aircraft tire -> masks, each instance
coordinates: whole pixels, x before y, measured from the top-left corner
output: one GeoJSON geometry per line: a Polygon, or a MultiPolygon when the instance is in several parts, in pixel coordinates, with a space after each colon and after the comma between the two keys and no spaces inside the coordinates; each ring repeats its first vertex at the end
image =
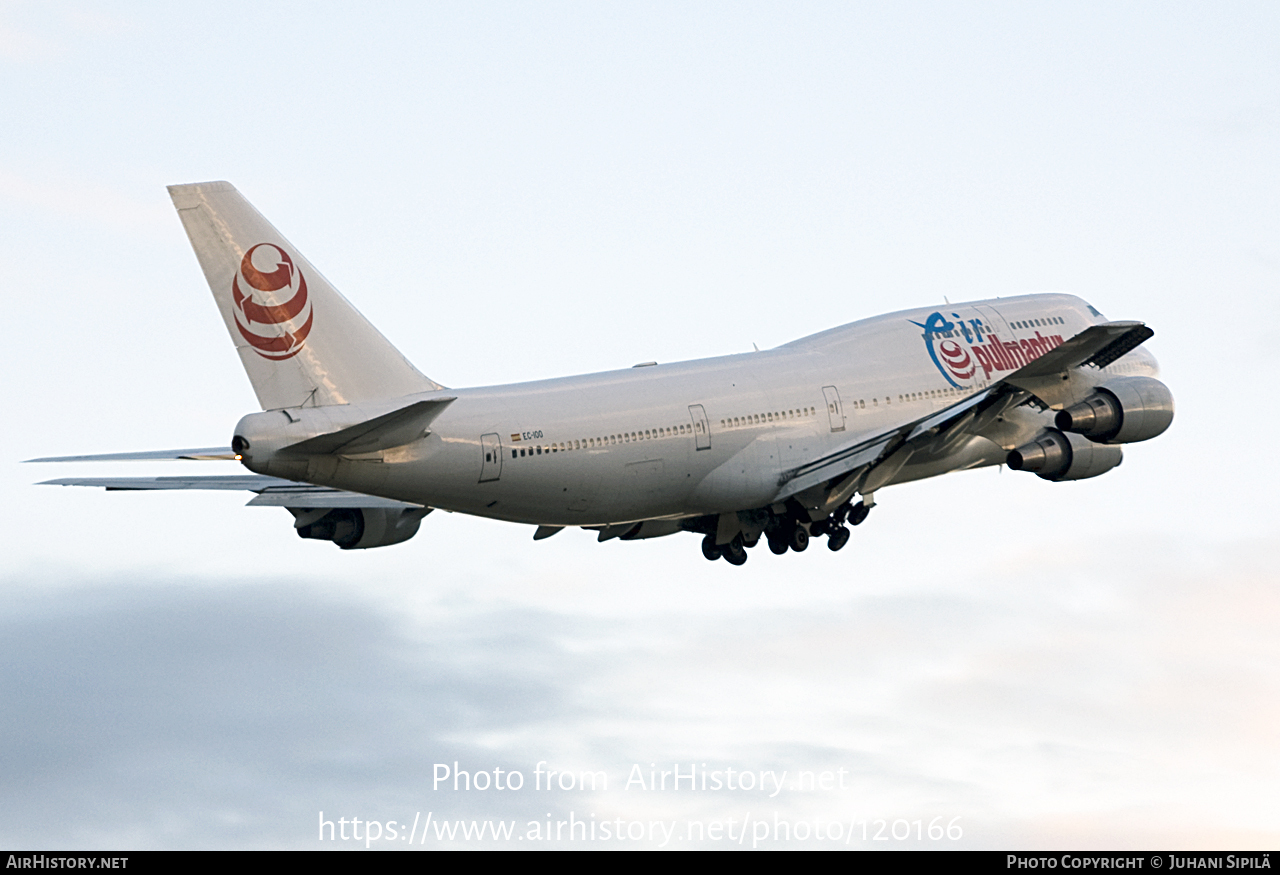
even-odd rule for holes
{"type": "Polygon", "coordinates": [[[853,507],[849,515],[849,523],[855,526],[860,524],[866,519],[871,509],[861,502],[853,507]]]}
{"type": "Polygon", "coordinates": [[[850,539],[851,535],[850,530],[842,525],[833,529],[828,536],[828,548],[833,552],[838,551],[844,547],[850,539]]]}
{"type": "Polygon", "coordinates": [[[787,541],[777,538],[768,538],[768,544],[769,548],[775,555],[783,555],[790,549],[787,541]]]}
{"type": "Polygon", "coordinates": [[[802,526],[796,526],[791,533],[789,539],[789,545],[792,550],[796,552],[802,552],[808,547],[810,539],[809,533],[802,526]]]}
{"type": "Polygon", "coordinates": [[[748,555],[740,534],[719,549],[726,561],[735,566],[741,566],[747,561],[748,555]]]}
{"type": "Polygon", "coordinates": [[[702,542],[702,550],[704,557],[709,560],[714,561],[720,558],[722,554],[721,549],[715,544],[715,535],[708,535],[702,542]]]}

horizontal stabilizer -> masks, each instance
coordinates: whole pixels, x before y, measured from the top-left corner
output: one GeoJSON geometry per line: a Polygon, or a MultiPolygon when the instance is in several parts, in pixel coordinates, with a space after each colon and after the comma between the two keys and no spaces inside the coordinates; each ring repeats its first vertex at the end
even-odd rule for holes
{"type": "Polygon", "coordinates": [[[149,490],[239,490],[260,491],[277,486],[307,486],[286,479],[254,474],[211,476],[122,477],[64,478],[40,482],[36,485],[82,486],[104,488],[110,491],[149,490]]]}
{"type": "Polygon", "coordinates": [[[190,460],[236,460],[236,455],[230,447],[204,448],[151,451],[38,458],[25,461],[31,463],[64,462],[127,461],[190,460]]]}
{"type": "Polygon", "coordinates": [[[276,506],[294,508],[383,508],[420,509],[421,505],[262,475],[244,475],[176,477],[66,478],[47,481],[36,485],[52,485],[102,487],[110,491],[187,490],[225,490],[258,492],[257,496],[247,503],[251,506],[276,506]]]}
{"type": "Polygon", "coordinates": [[[282,452],[299,455],[354,454],[374,452],[400,446],[420,439],[427,433],[430,423],[457,397],[448,397],[419,401],[399,409],[338,431],[317,436],[283,448],[282,452]]]}

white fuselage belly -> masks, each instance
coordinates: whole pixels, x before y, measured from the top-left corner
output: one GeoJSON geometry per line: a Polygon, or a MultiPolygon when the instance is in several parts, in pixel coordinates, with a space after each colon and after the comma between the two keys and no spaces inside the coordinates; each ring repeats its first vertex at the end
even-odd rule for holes
{"type": "MultiPolygon", "coordinates": [[[[930,358],[919,327],[934,311],[982,321],[983,331],[1005,342],[1054,336],[1068,338],[1097,321],[1082,300],[1067,295],[1035,295],[987,302],[913,310],[860,321],[768,351],[528,383],[450,391],[457,399],[435,421],[427,438],[381,454],[381,460],[354,458],[307,479],[337,487],[492,518],[554,526],[582,526],[717,513],[767,505],[778,491],[781,474],[853,439],[950,406],[1008,374],[1019,362],[986,356],[971,378],[956,386],[930,358]],[[1028,319],[1055,320],[1052,328],[1010,328],[1028,319]],[[698,431],[702,411],[710,432],[698,431]]],[[[1009,424],[1009,441],[971,438],[939,456],[912,460],[891,482],[901,482],[1003,461],[1007,445],[1031,438],[1049,419],[1034,410],[1009,424]]],[[[1111,366],[1127,373],[1154,373],[1154,359],[1141,349],[1111,366]]]]}

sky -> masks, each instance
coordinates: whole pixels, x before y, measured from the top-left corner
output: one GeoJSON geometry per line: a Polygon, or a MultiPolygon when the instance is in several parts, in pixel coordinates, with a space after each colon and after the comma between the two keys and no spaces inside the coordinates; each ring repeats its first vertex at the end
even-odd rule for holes
{"type": "Polygon", "coordinates": [[[1280,12],[1273,3],[399,4],[117,4],[3,2],[0,11],[0,269],[8,339],[0,350],[9,453],[0,466],[0,846],[17,849],[584,847],[1273,849],[1280,839],[1278,520],[1271,326],[1280,276],[1280,12]],[[1058,484],[1003,469],[968,472],[887,489],[843,552],[754,553],[742,569],[704,561],[693,536],[604,545],[573,529],[535,545],[530,528],[436,512],[405,545],[353,553],[293,536],[290,517],[233,493],[135,494],[33,486],[63,476],[232,472],[224,463],[25,465],[33,456],[225,445],[235,422],[257,405],[163,186],[215,179],[231,180],[427,376],[450,387],[478,386],[763,349],[840,324],[909,306],[1047,291],[1078,293],[1112,319],[1142,319],[1178,407],[1173,427],[1100,479],[1058,484]],[[648,775],[673,770],[737,778],[733,789],[651,788],[648,775]],[[454,789],[441,771],[521,773],[521,789],[454,789]],[[512,838],[464,837],[458,823],[515,823],[512,838]],[[553,834],[572,819],[599,827],[593,840],[553,834]],[[608,787],[577,785],[585,773],[604,773],[608,787]]]}

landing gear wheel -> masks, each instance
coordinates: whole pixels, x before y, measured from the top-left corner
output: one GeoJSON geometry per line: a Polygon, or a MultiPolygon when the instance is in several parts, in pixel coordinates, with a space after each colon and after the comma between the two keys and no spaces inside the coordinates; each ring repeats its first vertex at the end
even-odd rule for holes
{"type": "Polygon", "coordinates": [[[721,550],[716,544],[714,535],[707,535],[702,542],[702,550],[703,554],[708,560],[715,561],[721,557],[721,550]]]}
{"type": "Polygon", "coordinates": [[[856,526],[862,523],[867,517],[871,508],[860,502],[851,509],[849,516],[849,523],[856,526]]]}
{"type": "Polygon", "coordinates": [[[768,543],[769,548],[775,555],[782,555],[788,552],[789,548],[787,541],[779,538],[769,538],[768,543]]]}
{"type": "Polygon", "coordinates": [[[828,548],[832,551],[838,551],[846,545],[851,536],[850,530],[842,525],[833,529],[828,536],[828,548]]]}
{"type": "Polygon", "coordinates": [[[796,552],[802,552],[808,547],[810,538],[809,534],[802,526],[796,526],[791,533],[789,539],[789,545],[792,550],[796,552]]]}
{"type": "Polygon", "coordinates": [[[731,541],[720,548],[720,551],[726,561],[735,566],[741,566],[747,561],[748,555],[745,548],[741,534],[739,534],[731,541]]]}

